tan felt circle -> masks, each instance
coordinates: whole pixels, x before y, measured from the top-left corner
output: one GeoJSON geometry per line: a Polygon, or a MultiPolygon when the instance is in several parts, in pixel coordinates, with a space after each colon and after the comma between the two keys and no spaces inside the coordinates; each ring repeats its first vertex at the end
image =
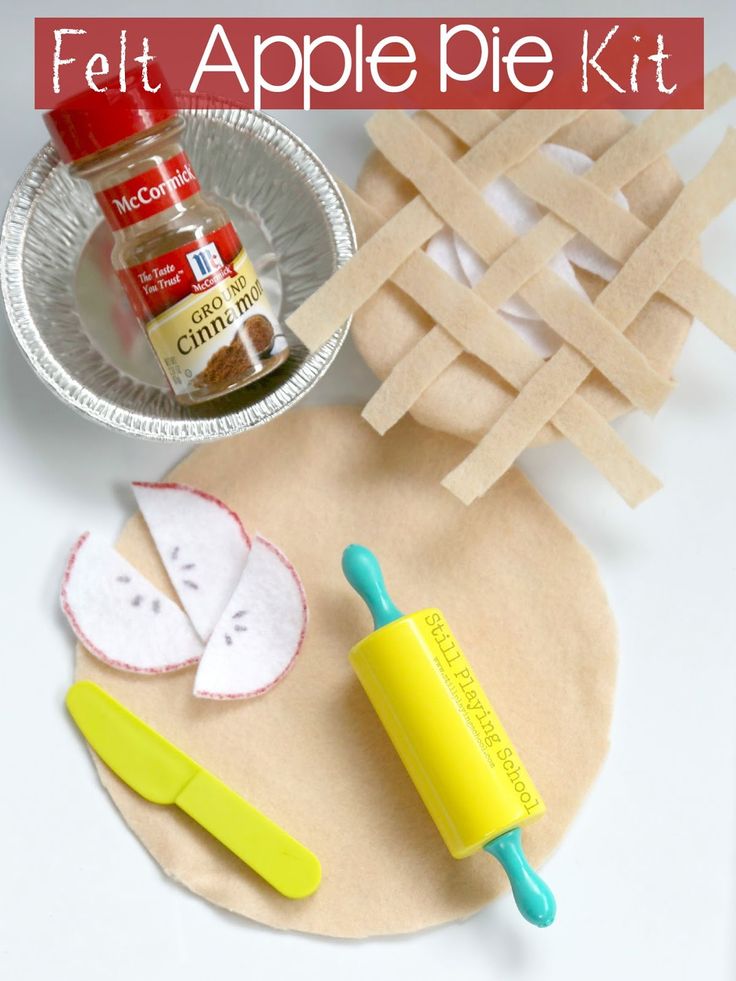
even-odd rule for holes
{"type": "MultiPolygon", "coordinates": [[[[449,856],[350,668],[346,653],[371,628],[367,611],[341,577],[340,558],[343,547],[354,540],[372,547],[381,559],[395,601],[408,612],[432,604],[442,607],[546,800],[549,814],[524,831],[530,857],[538,864],[557,846],[586,794],[606,754],[615,678],[617,632],[592,558],[523,477],[513,469],[481,500],[468,509],[441,487],[438,480],[468,452],[462,442],[406,420],[380,438],[353,408],[334,406],[293,411],[248,434],[199,448],[168,476],[217,494],[239,513],[251,532],[259,531],[284,548],[303,578],[310,606],[307,640],[292,672],[266,696],[239,703],[205,702],[192,697],[193,669],[157,678],[116,672],[80,650],[77,676],[93,679],[314,850],[323,864],[323,883],[313,898],[294,902],[280,897],[179,811],[146,803],[100,766],[100,776],[127,823],[167,874],[214,903],[271,926],[344,937],[407,932],[470,915],[507,887],[494,861],[484,854],[459,862],[449,856]]],[[[138,514],[127,523],[117,546],[153,582],[173,595],[142,519],[138,514]]]]}
{"type": "MultiPolygon", "coordinates": [[[[505,411],[517,393],[489,367],[468,353],[464,353],[441,373],[418,398],[410,410],[416,420],[432,428],[478,442],[505,411]]],[[[395,364],[417,344],[434,324],[428,315],[391,282],[376,293],[354,316],[353,333],[359,349],[369,366],[380,379],[385,379],[395,364]]],[[[654,371],[665,378],[670,376],[693,318],[660,294],[653,296],[627,330],[626,336],[641,351],[654,371]]],[[[660,157],[624,187],[633,215],[649,225],[657,224],[683,185],[667,157],[660,157]]],[[[410,184],[393,169],[379,153],[370,155],[357,182],[358,194],[385,215],[393,215],[417,193],[410,184]]],[[[595,158],[624,134],[627,126],[618,112],[585,113],[551,138],[595,158]]],[[[615,419],[630,409],[630,402],[597,372],[593,372],[578,390],[605,419],[615,419]]],[[[459,156],[466,148],[432,117],[420,113],[414,118],[447,154],[459,156]]],[[[590,274],[578,270],[579,279],[594,300],[604,283],[590,274]]],[[[540,445],[560,436],[558,431],[548,424],[537,434],[531,445],[540,445]]]]}

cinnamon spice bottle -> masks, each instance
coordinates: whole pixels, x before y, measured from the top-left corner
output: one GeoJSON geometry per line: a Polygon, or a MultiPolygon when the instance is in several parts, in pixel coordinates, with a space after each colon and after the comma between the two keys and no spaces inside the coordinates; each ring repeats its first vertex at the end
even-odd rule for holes
{"type": "Polygon", "coordinates": [[[163,82],[154,96],[129,77],[125,92],[111,86],[103,93],[88,91],[65,101],[44,116],[59,155],[75,176],[86,178],[113,233],[112,263],[177,400],[186,406],[229,393],[265,375],[287,360],[289,348],[257,275],[226,212],[201,192],[200,184],[180,141],[184,125],[163,82]]]}

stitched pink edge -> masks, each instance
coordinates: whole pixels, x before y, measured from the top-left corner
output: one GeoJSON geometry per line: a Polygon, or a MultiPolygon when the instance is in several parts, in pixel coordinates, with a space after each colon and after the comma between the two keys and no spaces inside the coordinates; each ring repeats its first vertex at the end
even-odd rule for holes
{"type": "Polygon", "coordinates": [[[111,658],[107,655],[90,640],[82,629],[69,601],[67,589],[78,556],[83,546],[90,536],[90,532],[85,532],[79,538],[72,549],[63,575],[60,593],[62,609],[76,636],[85,648],[103,662],[112,667],[135,673],[146,674],[163,674],[182,669],[199,662],[200,657],[192,658],[179,662],[154,668],[141,667],[111,658]]]}
{"type": "Polygon", "coordinates": [[[289,661],[281,673],[269,683],[261,688],[242,693],[222,693],[212,692],[195,688],[193,693],[196,697],[217,700],[231,700],[246,699],[260,695],[270,690],[291,671],[302,649],[305,638],[309,615],[307,599],[303,584],[294,566],[283,552],[273,543],[260,534],[255,534],[255,540],[261,542],[277,556],[287,568],[291,574],[298,588],[301,600],[303,620],[302,627],[295,650],[289,661]]]}
{"type": "Polygon", "coordinates": [[[131,486],[161,490],[175,490],[188,492],[216,505],[227,513],[236,523],[240,533],[249,549],[252,545],[252,541],[245,528],[238,514],[220,499],[210,493],[182,483],[174,482],[159,482],[133,481],[131,486]]]}

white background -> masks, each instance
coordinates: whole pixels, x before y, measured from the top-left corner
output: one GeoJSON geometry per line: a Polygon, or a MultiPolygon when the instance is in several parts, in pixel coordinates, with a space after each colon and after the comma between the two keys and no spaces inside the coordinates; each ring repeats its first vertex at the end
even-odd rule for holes
{"type": "MultiPolygon", "coordinates": [[[[132,507],[126,484],[132,478],[157,479],[187,452],[181,447],[143,443],[99,428],[58,403],[26,366],[3,321],[0,325],[0,494],[3,626],[0,696],[0,974],[11,981],[43,979],[264,978],[439,978],[465,969],[470,977],[521,979],[733,979],[736,975],[736,856],[734,848],[736,809],[736,619],[734,595],[736,568],[736,355],[696,323],[677,369],[678,389],[655,421],[637,413],[619,426],[632,448],[665,481],[665,489],[633,513],[570,446],[526,453],[521,463],[543,493],[597,559],[620,628],[621,664],[611,754],[583,810],[545,870],[559,900],[559,922],[545,932],[524,923],[506,898],[467,921],[414,936],[354,943],[277,933],[221,912],[166,879],[126,828],[93,775],[90,762],[61,706],[72,672],[72,639],[57,609],[56,592],[66,552],[79,531],[90,527],[113,539],[132,507]]],[[[32,17],[38,15],[196,15],[208,12],[198,3],[28,3],[1,0],[0,201],[5,201],[26,162],[46,139],[40,118],[32,107],[32,17]]],[[[732,58],[736,19],[730,2],[570,2],[356,3],[315,1],[311,4],[269,3],[271,15],[673,15],[705,15],[707,68],[732,58]]],[[[368,150],[363,113],[293,113],[281,117],[311,144],[336,174],[353,181],[368,150]]],[[[374,384],[349,343],[311,401],[364,401],[374,384]]],[[[704,264],[721,282],[736,291],[736,207],[730,208],[703,236],[704,264]]],[[[736,116],[733,105],[703,125],[672,153],[686,178],[698,171],[736,116]]],[[[263,5],[218,0],[217,15],[258,15],[263,5]]]]}

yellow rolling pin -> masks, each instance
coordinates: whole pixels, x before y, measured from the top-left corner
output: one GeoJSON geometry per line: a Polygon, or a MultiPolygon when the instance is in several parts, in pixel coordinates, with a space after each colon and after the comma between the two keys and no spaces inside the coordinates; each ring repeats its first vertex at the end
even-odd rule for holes
{"type": "Polygon", "coordinates": [[[377,558],[365,547],[353,544],[344,551],[342,565],[347,580],[366,603],[373,617],[375,630],[351,650],[350,662],[451,854],[460,860],[483,848],[499,861],[509,878],[516,905],[528,921],[543,928],[553,922],[557,908],[553,894],[529,864],[522,848],[520,826],[542,815],[546,807],[440,611],[432,608],[407,615],[401,613],[388,595],[377,558]]]}

